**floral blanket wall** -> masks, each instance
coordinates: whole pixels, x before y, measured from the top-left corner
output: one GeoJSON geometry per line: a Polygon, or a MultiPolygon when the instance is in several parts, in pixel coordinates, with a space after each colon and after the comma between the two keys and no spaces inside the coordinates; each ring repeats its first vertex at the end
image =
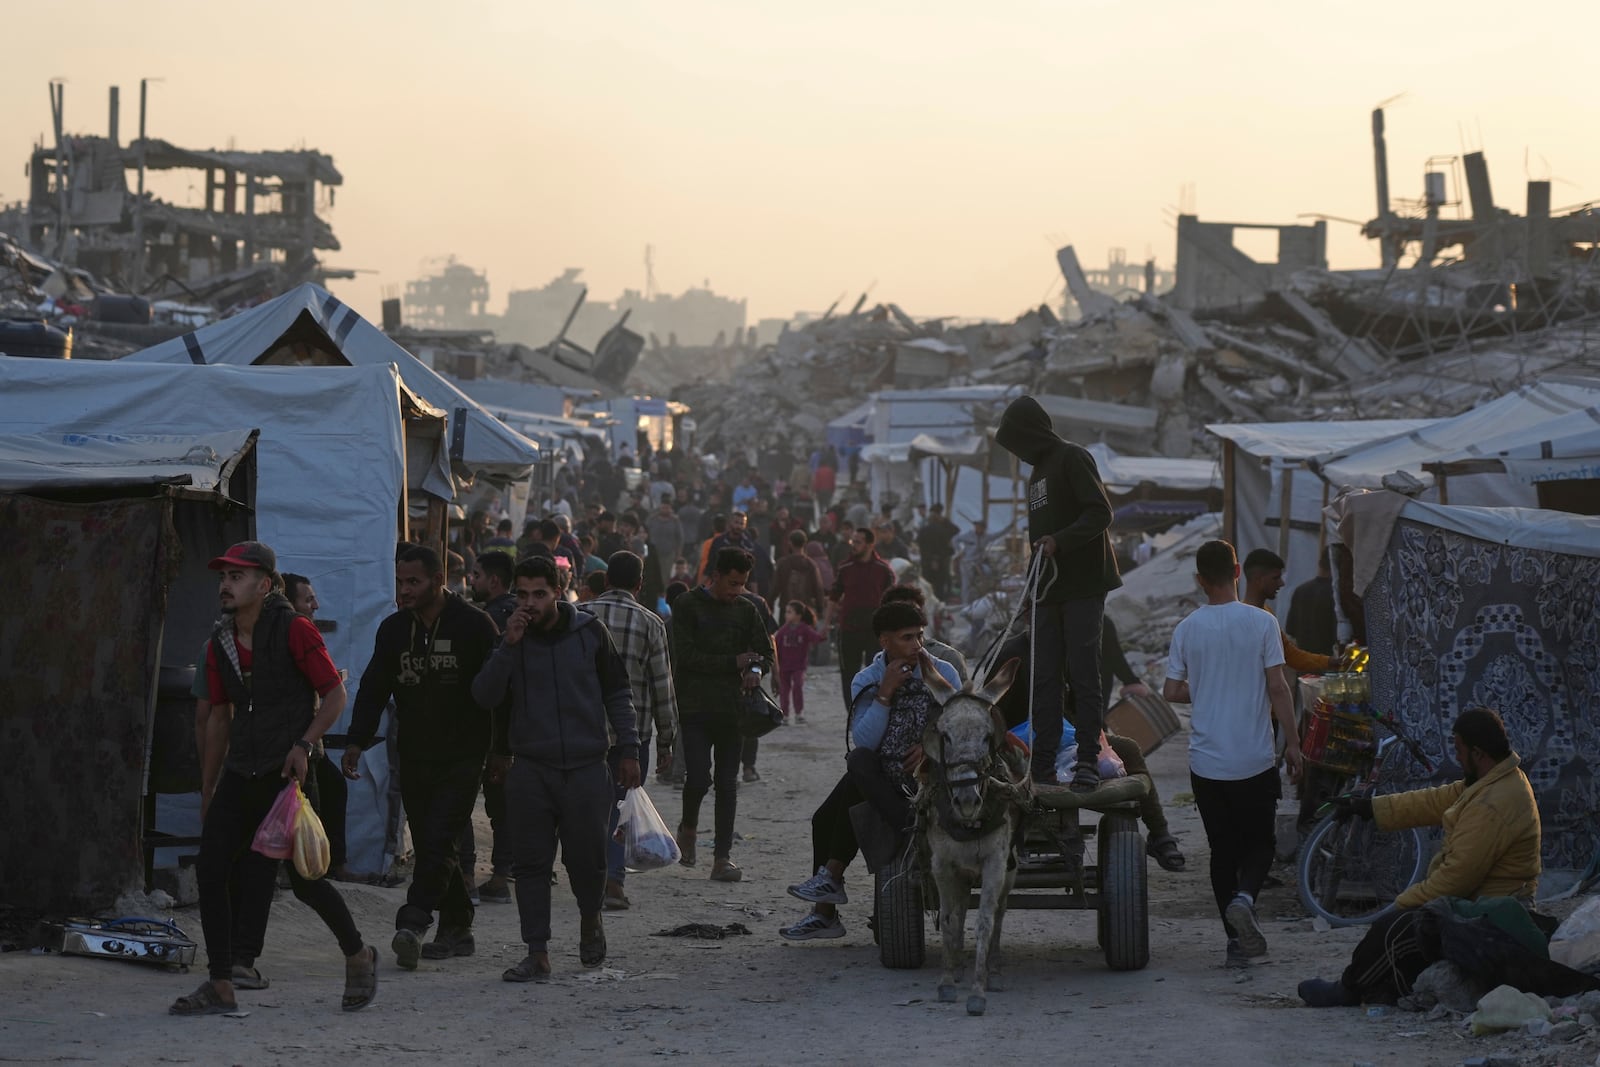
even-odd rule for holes
{"type": "MultiPolygon", "coordinates": [[[[1458,778],[1450,740],[1450,726],[1461,711],[1479,704],[1499,711],[1537,798],[1543,827],[1543,856],[1546,869],[1586,869],[1600,845],[1600,617],[1600,559],[1495,544],[1404,519],[1396,524],[1384,559],[1365,598],[1375,706],[1397,710],[1401,723],[1442,766],[1434,781],[1458,778]]],[[[1395,787],[1413,785],[1399,772],[1395,787]]]]}
{"type": "Polygon", "coordinates": [[[165,598],[168,501],[160,497],[75,503],[0,493],[0,586],[9,594],[0,600],[0,752],[5,752],[5,773],[0,775],[0,809],[7,827],[0,837],[0,902],[49,912],[105,908],[124,890],[142,885],[141,800],[156,658],[165,598]]]}

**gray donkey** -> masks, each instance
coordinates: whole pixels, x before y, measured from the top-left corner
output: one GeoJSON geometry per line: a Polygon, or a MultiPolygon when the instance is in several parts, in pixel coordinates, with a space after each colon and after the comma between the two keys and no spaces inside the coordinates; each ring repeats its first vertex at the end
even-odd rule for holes
{"type": "Polygon", "coordinates": [[[1025,754],[1009,744],[1004,721],[994,706],[1012,683],[1019,661],[1014,658],[1003,666],[988,685],[978,689],[974,678],[959,693],[937,683],[937,673],[930,672],[929,685],[943,702],[941,711],[924,733],[923,748],[928,773],[917,795],[918,825],[926,837],[932,876],[938,889],[944,970],[938,992],[941,1002],[957,1000],[957,977],[964,948],[964,927],[970,891],[981,882],[973,980],[967,1003],[968,1015],[984,1014],[987,988],[1000,988],[999,942],[1006,905],[1016,877],[1015,844],[1021,817],[1033,798],[1025,754]]]}

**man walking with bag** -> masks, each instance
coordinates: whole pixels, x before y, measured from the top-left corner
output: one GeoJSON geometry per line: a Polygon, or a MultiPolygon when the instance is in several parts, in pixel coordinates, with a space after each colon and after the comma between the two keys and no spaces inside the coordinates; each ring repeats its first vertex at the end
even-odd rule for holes
{"type": "MultiPolygon", "coordinates": [[[[254,541],[238,543],[209,564],[220,575],[219,597],[225,617],[208,645],[205,666],[214,713],[230,715],[226,755],[212,745],[206,755],[225,762],[202,770],[217,785],[206,810],[198,868],[202,925],[208,956],[209,980],[170,1007],[172,1015],[218,1014],[237,1010],[233,984],[235,918],[229,882],[236,880],[242,920],[264,927],[271,904],[277,863],[250,848],[256,832],[288,780],[305,783],[310,752],[346,706],[346,690],[315,626],[276,591],[276,555],[270,547],[254,541]]],[[[290,864],[290,880],[295,895],[314,909],[336,936],[346,960],[345,1010],[359,1010],[374,1000],[377,984],[377,951],[364,942],[339,891],[327,879],[306,880],[290,864]]]]}
{"type": "Polygon", "coordinates": [[[606,759],[613,735],[617,752],[615,782],[625,790],[641,785],[637,723],[627,671],[604,624],[561,599],[558,573],[553,560],[533,556],[518,563],[514,576],[518,608],[509,621],[500,646],[472,683],[472,692],[481,707],[495,709],[491,779],[504,781],[520,922],[528,956],[502,974],[510,982],[544,981],[550,978],[551,876],[558,843],[580,914],[579,960],[588,968],[603,964],[607,948],[602,920],[608,820],[616,799],[606,759]]]}

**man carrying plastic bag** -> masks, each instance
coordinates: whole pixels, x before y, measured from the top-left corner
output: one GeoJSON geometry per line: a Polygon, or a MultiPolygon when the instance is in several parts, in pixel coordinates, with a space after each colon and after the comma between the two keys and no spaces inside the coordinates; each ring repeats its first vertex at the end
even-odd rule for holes
{"type": "MultiPolygon", "coordinates": [[[[276,555],[260,542],[241,542],[209,563],[220,575],[220,603],[225,616],[208,646],[206,664],[212,705],[231,714],[227,752],[208,751],[207,759],[222,759],[222,769],[202,768],[217,784],[204,820],[198,868],[202,926],[208,955],[209,980],[170,1007],[178,1015],[218,1014],[237,1010],[233,983],[235,923],[228,882],[236,878],[243,917],[265,926],[273,895],[276,862],[251,848],[256,833],[278,799],[287,778],[303,784],[314,744],[341,714],[347,700],[345,688],[314,625],[276,591],[276,555]]],[[[345,1011],[363,1008],[375,998],[377,980],[377,951],[365,943],[337,889],[325,879],[309,880],[291,867],[290,878],[294,895],[315,910],[335,935],[346,958],[345,1011]]]]}
{"type": "Polygon", "coordinates": [[[473,681],[472,694],[482,707],[495,710],[489,769],[491,780],[504,780],[522,937],[528,956],[502,974],[508,982],[547,981],[551,972],[547,947],[551,932],[551,874],[558,843],[580,914],[579,956],[585,967],[603,964],[607,949],[602,920],[609,815],[615,800],[607,759],[609,722],[618,750],[616,782],[629,790],[641,785],[637,724],[628,676],[609,632],[601,622],[561,600],[559,574],[550,558],[528,557],[517,564],[514,581],[518,607],[507,624],[501,645],[473,681]]]}

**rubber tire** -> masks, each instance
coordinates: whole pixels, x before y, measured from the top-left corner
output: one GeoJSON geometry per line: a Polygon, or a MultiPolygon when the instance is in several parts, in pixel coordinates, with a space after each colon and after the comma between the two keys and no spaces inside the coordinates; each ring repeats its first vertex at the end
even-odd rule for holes
{"type": "Polygon", "coordinates": [[[1100,920],[1104,933],[1103,949],[1108,966],[1115,971],[1141,970],[1149,963],[1148,886],[1147,855],[1136,817],[1121,812],[1103,816],[1099,827],[1104,861],[1099,873],[1101,899],[1100,920]]]}
{"type": "MultiPolygon", "coordinates": [[[[1323,839],[1340,827],[1340,823],[1332,814],[1319,822],[1301,844],[1296,869],[1298,893],[1302,904],[1310,915],[1322,918],[1335,928],[1368,925],[1394,912],[1396,908],[1392,902],[1385,907],[1359,916],[1334,915],[1324,910],[1312,894],[1310,868],[1312,860],[1316,857],[1323,839]]],[[[1419,881],[1426,866],[1427,854],[1420,832],[1415,828],[1408,828],[1390,833],[1410,835],[1413,861],[1409,878],[1402,883],[1407,886],[1419,881]]]]}
{"type": "Polygon", "coordinates": [[[880,961],[888,969],[917,969],[922,967],[926,958],[925,924],[920,878],[910,857],[902,857],[888,867],[880,868],[874,877],[876,916],[876,930],[880,961]]]}

